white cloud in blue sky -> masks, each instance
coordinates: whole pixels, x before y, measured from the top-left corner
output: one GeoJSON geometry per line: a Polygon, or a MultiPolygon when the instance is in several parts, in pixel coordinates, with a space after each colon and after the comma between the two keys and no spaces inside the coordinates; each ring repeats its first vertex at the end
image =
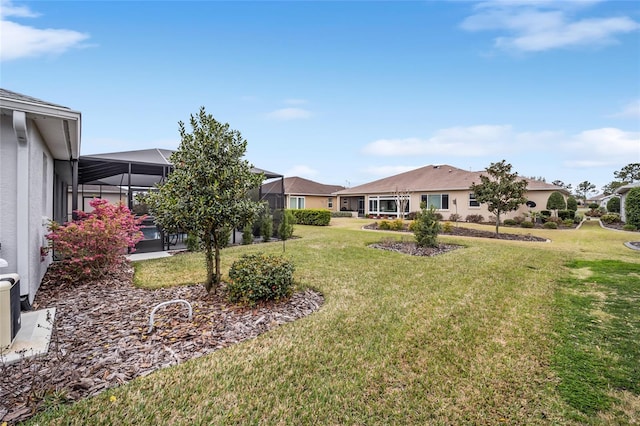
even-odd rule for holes
{"type": "Polygon", "coordinates": [[[296,165],[288,169],[284,174],[288,177],[292,177],[296,176],[303,177],[308,179],[312,179],[313,177],[317,176],[319,172],[315,169],[307,165],[296,165]]]}
{"type": "Polygon", "coordinates": [[[625,118],[636,119],[640,120],[640,99],[627,103],[621,110],[611,115],[611,117],[620,118],[625,118]]]}
{"type": "Polygon", "coordinates": [[[601,46],[618,43],[616,36],[640,30],[640,24],[628,16],[595,17],[577,17],[581,9],[596,3],[588,1],[581,2],[535,1],[489,1],[479,3],[475,8],[475,13],[464,20],[461,24],[461,28],[468,31],[503,31],[509,34],[494,38],[494,48],[524,52],[537,52],[560,48],[601,46]]]}
{"type": "Polygon", "coordinates": [[[280,121],[286,121],[303,119],[307,119],[311,117],[312,113],[308,110],[300,108],[289,107],[287,108],[278,109],[268,113],[266,116],[270,119],[280,121]]]}
{"type": "Polygon", "coordinates": [[[1,0],[0,7],[1,20],[0,24],[2,35],[0,39],[0,61],[8,61],[22,58],[56,54],[60,54],[72,48],[82,47],[82,43],[89,38],[88,34],[66,29],[37,28],[21,24],[6,18],[35,18],[40,15],[32,11],[27,6],[15,6],[10,0],[1,0]]]}

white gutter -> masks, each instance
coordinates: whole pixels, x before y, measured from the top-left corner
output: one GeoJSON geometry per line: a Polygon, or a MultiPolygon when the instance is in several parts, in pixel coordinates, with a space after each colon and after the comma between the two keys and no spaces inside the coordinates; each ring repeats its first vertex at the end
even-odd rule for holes
{"type": "Polygon", "coordinates": [[[17,169],[16,173],[17,181],[16,215],[17,221],[16,247],[17,267],[17,272],[21,278],[21,295],[29,294],[30,285],[29,266],[29,170],[29,148],[27,128],[26,113],[22,111],[13,111],[13,128],[18,141],[17,145],[17,169]]]}

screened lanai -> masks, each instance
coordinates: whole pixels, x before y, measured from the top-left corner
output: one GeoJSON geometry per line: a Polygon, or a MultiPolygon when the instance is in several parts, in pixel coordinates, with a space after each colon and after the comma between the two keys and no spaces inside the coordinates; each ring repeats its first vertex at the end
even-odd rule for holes
{"type": "MultiPolygon", "coordinates": [[[[78,200],[83,194],[83,190],[85,186],[91,185],[94,195],[97,187],[119,188],[122,195],[126,198],[128,207],[134,211],[134,193],[147,191],[155,185],[164,181],[174,168],[169,158],[174,151],[166,149],[155,148],[150,149],[79,156],[77,171],[77,180],[74,179],[71,198],[71,211],[78,211],[78,200]]],[[[154,231],[155,227],[151,220],[144,225],[145,239],[137,246],[138,251],[151,251],[164,249],[166,240],[161,231],[154,231]]],[[[284,208],[284,183],[281,184],[282,192],[278,194],[263,194],[262,187],[258,188],[258,200],[268,200],[272,209],[284,208]]],[[[279,179],[283,182],[284,175],[253,167],[252,171],[257,174],[262,173],[267,181],[279,179]]]]}

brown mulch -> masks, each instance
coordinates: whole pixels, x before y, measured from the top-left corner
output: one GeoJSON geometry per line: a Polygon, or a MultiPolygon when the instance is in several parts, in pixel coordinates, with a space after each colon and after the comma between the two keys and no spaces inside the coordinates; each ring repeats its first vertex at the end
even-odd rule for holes
{"type": "MultiPolygon", "coordinates": [[[[458,226],[452,226],[450,232],[442,233],[442,235],[449,235],[471,237],[489,238],[505,240],[527,241],[534,242],[546,242],[547,239],[531,235],[532,234],[516,234],[505,232],[503,227],[499,228],[501,233],[497,234],[493,231],[480,230],[458,226]]],[[[378,229],[378,223],[374,223],[365,226],[366,229],[378,229]]],[[[405,230],[397,232],[409,232],[405,230]]]]}
{"type": "Polygon", "coordinates": [[[415,242],[399,241],[382,241],[382,242],[369,245],[372,248],[386,250],[416,256],[434,256],[448,252],[463,247],[459,245],[443,244],[439,244],[435,247],[419,247],[415,242]]]}
{"type": "Polygon", "coordinates": [[[56,308],[51,343],[48,353],[45,357],[26,359],[9,366],[0,366],[0,422],[14,423],[27,419],[48,404],[72,401],[93,395],[136,378],[257,336],[275,327],[308,315],[319,309],[324,301],[323,295],[311,290],[296,293],[288,300],[267,302],[251,307],[230,304],[222,295],[207,295],[203,285],[186,286],[155,290],[146,290],[133,287],[131,283],[133,269],[128,265],[121,273],[98,282],[70,286],[58,286],[52,276],[46,276],[34,302],[33,309],[56,308]],[[188,308],[182,304],[173,304],[162,307],[156,312],[153,331],[148,334],[149,316],[154,306],[173,299],[184,299],[192,304],[193,318],[188,320],[188,308]]]}

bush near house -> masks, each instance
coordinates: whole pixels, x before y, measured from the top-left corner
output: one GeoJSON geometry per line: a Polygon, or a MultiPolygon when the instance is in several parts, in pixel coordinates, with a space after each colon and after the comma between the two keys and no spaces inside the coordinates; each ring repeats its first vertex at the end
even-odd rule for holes
{"type": "Polygon", "coordinates": [[[529,221],[525,221],[520,224],[520,226],[523,228],[534,228],[535,224],[533,222],[529,221]]]}
{"type": "Polygon", "coordinates": [[[640,228],[640,187],[637,187],[630,190],[627,195],[625,199],[626,224],[635,226],[636,228],[640,228]]]}
{"type": "Polygon", "coordinates": [[[297,224],[305,225],[324,226],[329,225],[331,217],[331,211],[324,209],[299,209],[297,210],[292,210],[297,224]]]}
{"type": "Polygon", "coordinates": [[[575,216],[576,211],[567,209],[568,210],[559,210],[558,213],[558,217],[563,220],[569,219],[572,220],[575,216]]]}
{"type": "Polygon", "coordinates": [[[467,215],[465,219],[467,222],[476,223],[480,223],[484,221],[484,217],[482,215],[478,214],[475,214],[471,215],[467,215]]]}
{"type": "Polygon", "coordinates": [[[610,224],[617,223],[621,221],[620,215],[616,213],[609,213],[601,216],[600,219],[603,223],[610,224]]]}
{"type": "Polygon", "coordinates": [[[280,256],[260,254],[251,254],[243,256],[232,264],[229,273],[230,280],[226,288],[227,296],[230,301],[252,304],[262,300],[280,299],[289,296],[293,289],[294,283],[293,279],[294,265],[289,261],[280,256]]]}
{"type": "Polygon", "coordinates": [[[49,227],[50,233],[45,236],[50,241],[56,256],[60,261],[52,265],[60,282],[67,282],[80,283],[98,279],[109,273],[116,271],[125,261],[127,249],[135,250],[135,246],[143,237],[140,226],[145,217],[135,218],[129,209],[122,203],[115,205],[103,199],[94,199],[88,203],[94,209],[89,213],[78,211],[78,219],[63,225],[52,221],[49,227]]]}
{"type": "Polygon", "coordinates": [[[620,198],[618,197],[612,197],[607,203],[606,207],[608,212],[611,213],[620,213],[620,198]]]}

